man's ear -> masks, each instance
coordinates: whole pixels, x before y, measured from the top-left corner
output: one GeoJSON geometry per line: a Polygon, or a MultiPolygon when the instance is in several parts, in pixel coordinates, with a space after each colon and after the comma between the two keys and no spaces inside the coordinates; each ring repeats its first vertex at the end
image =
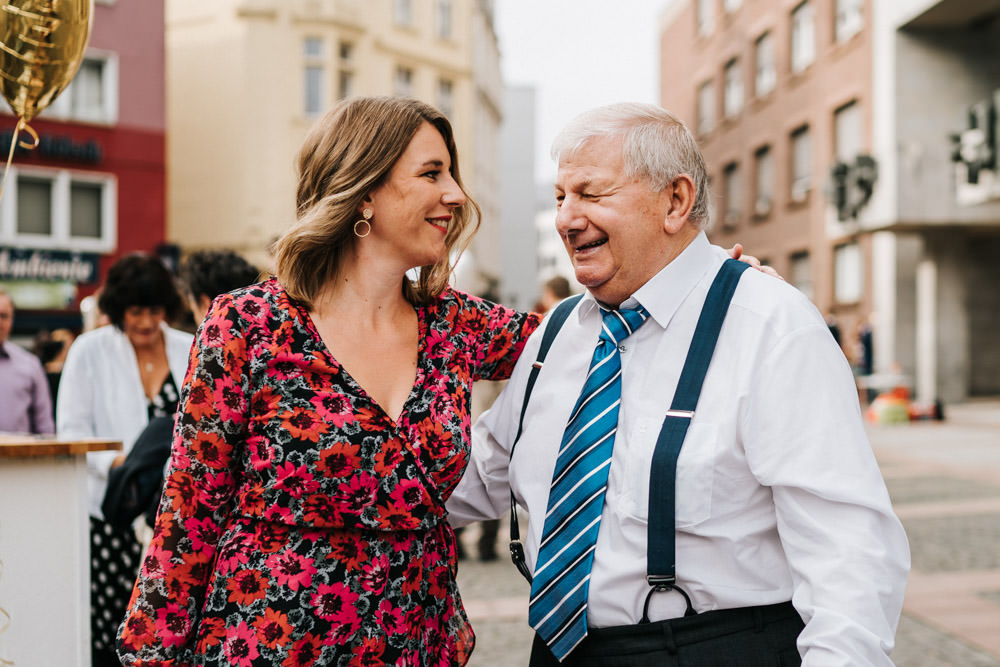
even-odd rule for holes
{"type": "Polygon", "coordinates": [[[665,231],[670,234],[677,234],[688,221],[690,213],[694,206],[697,191],[693,180],[686,174],[681,174],[665,189],[664,195],[668,197],[668,205],[664,225],[665,231]]]}

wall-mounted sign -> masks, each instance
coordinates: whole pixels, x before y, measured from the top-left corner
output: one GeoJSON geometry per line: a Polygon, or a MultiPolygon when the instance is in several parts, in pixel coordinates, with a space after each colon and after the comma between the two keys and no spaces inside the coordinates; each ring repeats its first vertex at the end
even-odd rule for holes
{"type": "Polygon", "coordinates": [[[78,284],[93,284],[98,282],[98,254],[66,251],[4,247],[0,246],[0,280],[68,281],[78,284]]]}
{"type": "Polygon", "coordinates": [[[997,116],[996,107],[991,100],[984,100],[970,106],[968,110],[968,128],[960,133],[950,136],[955,145],[952,156],[953,162],[965,163],[967,182],[971,184],[978,184],[980,171],[984,169],[995,170],[997,159],[997,135],[996,130],[997,116]]]}
{"type": "Polygon", "coordinates": [[[869,201],[873,193],[878,173],[876,160],[870,155],[858,155],[853,162],[837,162],[831,167],[830,178],[829,194],[837,211],[838,220],[843,221],[850,219],[856,219],[862,209],[869,201]]]}
{"type": "MultiPolygon", "coordinates": [[[[99,163],[102,158],[102,149],[96,140],[92,139],[83,142],[79,142],[68,136],[43,134],[40,138],[38,147],[30,152],[19,144],[16,150],[16,155],[37,154],[43,158],[55,160],[88,163],[99,163]]],[[[0,153],[6,154],[9,150],[13,132],[8,130],[0,133],[0,153]]]]}

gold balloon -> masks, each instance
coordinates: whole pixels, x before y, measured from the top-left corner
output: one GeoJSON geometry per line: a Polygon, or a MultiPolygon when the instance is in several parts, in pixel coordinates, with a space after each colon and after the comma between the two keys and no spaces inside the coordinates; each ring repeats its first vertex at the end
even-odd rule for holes
{"type": "Polygon", "coordinates": [[[92,0],[0,0],[0,91],[20,119],[19,125],[23,126],[49,105],[70,82],[82,63],[84,51],[89,37],[92,19],[92,0]]]}

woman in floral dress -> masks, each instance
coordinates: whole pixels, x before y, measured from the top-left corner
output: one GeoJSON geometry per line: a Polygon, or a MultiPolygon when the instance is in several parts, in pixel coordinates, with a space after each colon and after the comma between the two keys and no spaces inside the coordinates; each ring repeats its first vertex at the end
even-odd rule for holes
{"type": "Polygon", "coordinates": [[[456,588],[456,542],[443,505],[464,471],[469,453],[470,387],[476,379],[506,379],[537,319],[448,288],[451,260],[478,225],[478,209],[462,188],[451,127],[442,114],[417,101],[394,98],[360,98],[342,102],[315,125],[300,151],[297,221],[276,245],[277,278],[218,297],[198,331],[182,393],[170,465],[153,538],[119,634],[119,654],[126,665],[298,666],[305,665],[465,665],[475,640],[456,588]]]}

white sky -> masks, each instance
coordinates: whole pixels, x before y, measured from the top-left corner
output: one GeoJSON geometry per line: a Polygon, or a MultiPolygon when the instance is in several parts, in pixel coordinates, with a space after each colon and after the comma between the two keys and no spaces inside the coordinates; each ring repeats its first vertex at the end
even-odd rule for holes
{"type": "Polygon", "coordinates": [[[578,113],[595,106],[622,101],[658,102],[658,26],[660,12],[669,0],[496,0],[496,24],[501,52],[501,66],[505,85],[533,85],[536,90],[536,181],[544,183],[554,179],[556,169],[548,155],[550,145],[557,132],[578,113]]]}

